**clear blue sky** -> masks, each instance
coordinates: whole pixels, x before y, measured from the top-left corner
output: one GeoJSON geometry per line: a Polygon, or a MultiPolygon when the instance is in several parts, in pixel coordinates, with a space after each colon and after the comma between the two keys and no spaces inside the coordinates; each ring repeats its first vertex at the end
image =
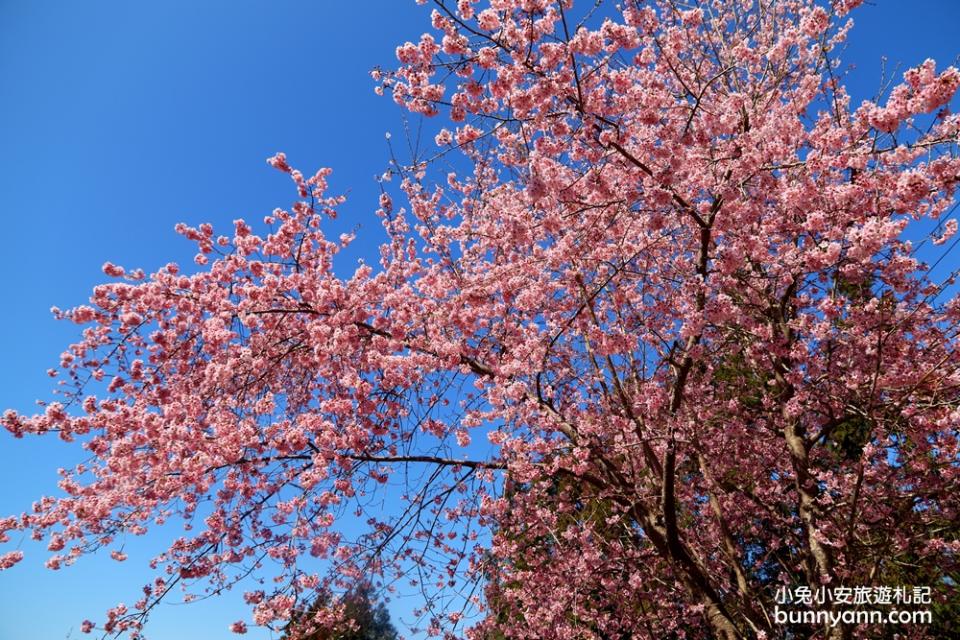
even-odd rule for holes
{"type": "MultiPolygon", "coordinates": [[[[50,381],[44,373],[76,334],[76,327],[52,321],[48,308],[83,303],[91,287],[104,279],[99,268],[106,260],[151,271],[171,260],[191,264],[191,245],[172,232],[175,222],[209,222],[224,230],[236,216],[258,221],[276,206],[288,206],[295,195],[287,178],[263,162],[280,149],[304,172],[331,165],[334,190],[351,192],[335,232],[359,226],[360,251],[369,251],[379,237],[374,176],[386,168],[385,130],[402,135],[401,113],[389,98],[375,97],[368,71],[377,64],[392,66],[395,45],[415,38],[428,26],[425,9],[408,0],[277,1],[221,0],[106,1],[0,0],[0,215],[3,221],[0,290],[0,407],[29,411],[35,398],[49,397],[50,381]]],[[[126,564],[93,557],[55,573],[43,568],[46,551],[25,541],[26,560],[0,576],[0,640],[56,640],[82,636],[77,629],[83,618],[102,619],[102,611],[120,601],[132,602],[150,575],[141,562],[164,541],[149,537],[132,548],[126,564]]],[[[846,60],[858,64],[852,87],[856,103],[876,92],[881,54],[908,67],[930,56],[947,65],[960,53],[955,27],[960,23],[960,3],[955,0],[877,0],[859,10],[846,60]]],[[[0,513],[19,513],[40,495],[56,491],[56,469],[76,462],[77,450],[50,438],[15,440],[4,432],[0,436],[0,513]]],[[[215,601],[160,608],[147,631],[153,640],[233,639],[225,625],[249,613],[237,592],[215,601]]],[[[270,636],[253,629],[247,638],[270,636]]]]}

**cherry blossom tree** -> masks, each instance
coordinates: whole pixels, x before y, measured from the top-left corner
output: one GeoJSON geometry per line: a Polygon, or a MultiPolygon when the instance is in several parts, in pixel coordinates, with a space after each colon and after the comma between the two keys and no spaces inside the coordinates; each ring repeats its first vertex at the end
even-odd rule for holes
{"type": "MultiPolygon", "coordinates": [[[[949,109],[960,72],[927,60],[875,100],[852,106],[838,58],[857,0],[727,0],[576,3],[569,0],[434,0],[432,31],[397,48],[398,68],[373,72],[379,90],[413,113],[447,117],[433,156],[394,162],[383,178],[378,214],[386,234],[377,265],[361,264],[350,278],[336,274],[332,265],[352,237],[328,238],[323,229],[344,199],[328,193],[326,168],[307,178],[278,153],[269,163],[292,178],[300,195],[292,207],[218,237],[210,225],[176,228],[198,246],[197,270],[169,264],[151,275],[106,264],[111,282],[95,288],[89,304],[56,315],[84,326],[82,339],[62,354],[60,396],[35,417],[7,411],[1,421],[14,436],[54,433],[87,449],[89,461],[61,473],[62,495],[42,498],[29,513],[0,520],[0,531],[24,530],[49,543],[53,570],[102,549],[123,560],[115,541],[171,520],[186,526],[152,561],[158,575],[132,607],[118,606],[84,629],[139,636],[147,613],[175,587],[202,595],[245,584],[254,624],[282,629],[289,619],[335,625],[344,606],[310,608],[320,594],[346,593],[358,582],[422,589],[427,632],[448,637],[629,638],[879,637],[888,627],[778,626],[772,614],[776,589],[785,585],[883,585],[917,576],[929,582],[939,606],[957,612],[948,575],[957,575],[960,394],[960,299],[922,254],[950,266],[960,121],[949,109]]],[[[13,550],[0,559],[5,569],[22,558],[13,550]]]]}

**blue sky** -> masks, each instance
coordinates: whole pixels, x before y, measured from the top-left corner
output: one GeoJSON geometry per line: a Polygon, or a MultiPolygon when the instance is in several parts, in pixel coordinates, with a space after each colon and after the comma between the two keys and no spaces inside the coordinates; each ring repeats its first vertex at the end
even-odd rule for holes
{"type": "MultiPolygon", "coordinates": [[[[401,113],[389,98],[376,97],[368,71],[377,64],[392,66],[395,46],[428,28],[427,10],[410,0],[321,1],[167,0],[160,2],[36,0],[0,0],[0,214],[3,224],[0,330],[0,407],[29,411],[35,398],[49,397],[50,381],[44,373],[76,334],[76,326],[54,322],[48,311],[53,304],[65,308],[84,302],[91,287],[104,279],[99,268],[106,260],[151,271],[171,260],[189,265],[194,251],[172,230],[175,222],[209,222],[224,230],[239,216],[255,223],[277,206],[287,207],[295,195],[288,179],[263,161],[279,149],[307,174],[321,166],[334,167],[333,190],[350,193],[332,232],[358,228],[360,252],[371,250],[380,237],[374,176],[384,170],[389,156],[383,134],[390,129],[402,139],[401,113]]],[[[93,557],[56,573],[43,569],[44,550],[24,542],[28,557],[13,570],[0,574],[0,640],[55,640],[79,636],[78,624],[122,600],[130,602],[149,577],[141,561],[162,542],[150,537],[134,547],[126,564],[93,557]]],[[[960,53],[954,27],[960,23],[960,3],[953,0],[878,0],[854,13],[857,22],[845,60],[858,64],[850,86],[856,104],[879,86],[881,54],[906,68],[930,56],[947,65],[960,53]]],[[[56,469],[76,462],[77,449],[48,438],[16,440],[0,432],[0,513],[19,513],[39,496],[56,490],[56,469]]],[[[232,639],[225,626],[248,613],[237,592],[213,602],[161,607],[148,628],[153,640],[232,639]]],[[[267,638],[268,634],[252,631],[247,638],[267,638]]],[[[395,615],[408,609],[396,604],[395,615]]]]}

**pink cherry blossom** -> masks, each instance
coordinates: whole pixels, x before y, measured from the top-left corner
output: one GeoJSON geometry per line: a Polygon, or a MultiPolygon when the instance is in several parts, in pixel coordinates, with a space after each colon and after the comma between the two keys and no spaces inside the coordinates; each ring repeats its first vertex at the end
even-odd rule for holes
{"type": "MultiPolygon", "coordinates": [[[[15,437],[53,433],[85,450],[85,463],[60,472],[59,492],[0,522],[0,541],[19,531],[48,542],[52,570],[104,548],[119,561],[125,534],[167,534],[166,522],[184,526],[149,562],[157,575],[134,603],[107,610],[103,631],[139,635],[150,610],[174,588],[194,599],[241,587],[254,623],[305,635],[343,621],[342,595],[361,582],[386,591],[406,584],[423,595],[422,627],[444,638],[784,638],[787,631],[769,620],[778,585],[886,585],[909,569],[927,577],[942,603],[958,570],[960,359],[952,210],[960,177],[959,118],[948,109],[960,84],[960,72],[924,61],[879,99],[855,106],[835,71],[848,27],[833,21],[861,3],[707,1],[681,9],[667,1],[604,3],[538,0],[436,1],[429,32],[396,48],[398,67],[373,78],[404,109],[454,121],[436,135],[438,157],[463,153],[456,163],[396,159],[380,182],[382,196],[366,205],[383,226],[378,262],[335,271],[354,234],[327,235],[344,197],[328,192],[329,169],[303,174],[280,152],[267,161],[294,182],[296,202],[263,216],[264,224],[235,220],[232,231],[179,224],[175,231],[196,246],[196,269],[167,265],[149,276],[108,263],[87,304],[55,314],[83,327],[59,360],[60,393],[32,416],[6,410],[0,421],[15,437]],[[921,255],[907,237],[930,238],[921,255]]],[[[810,632],[829,640],[878,635],[877,625],[839,625],[810,632]]],[[[23,558],[13,550],[0,557],[4,570],[23,558]]]]}

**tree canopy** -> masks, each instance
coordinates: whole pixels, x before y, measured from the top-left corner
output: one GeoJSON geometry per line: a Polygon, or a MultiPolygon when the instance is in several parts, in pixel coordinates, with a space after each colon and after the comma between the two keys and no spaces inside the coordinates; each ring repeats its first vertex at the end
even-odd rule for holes
{"type": "MultiPolygon", "coordinates": [[[[332,265],[352,237],[328,238],[323,229],[344,198],[327,192],[328,168],[307,177],[279,153],[268,162],[292,178],[299,196],[292,206],[219,236],[210,225],[176,227],[198,250],[195,270],[169,264],[150,275],[109,264],[88,305],[56,313],[84,327],[81,339],[62,354],[60,395],[37,416],[6,412],[1,423],[15,436],[54,433],[87,449],[90,461],[62,473],[62,495],[44,498],[30,512],[0,520],[0,531],[26,530],[49,542],[52,569],[113,545],[118,535],[181,519],[190,528],[158,551],[156,580],[133,607],[116,607],[84,629],[140,634],[147,614],[176,584],[209,594],[259,575],[269,587],[246,592],[254,624],[318,634],[343,618],[338,597],[361,583],[388,590],[401,583],[423,591],[425,628],[432,635],[525,638],[845,638],[881,635],[891,628],[848,624],[788,628],[774,619],[776,589],[783,585],[871,586],[923,579],[939,607],[955,617],[957,561],[960,297],[917,255],[921,246],[943,261],[955,245],[959,117],[949,111],[960,73],[927,60],[875,100],[852,106],[837,58],[858,0],[639,1],[575,3],[569,0],[434,1],[432,31],[397,48],[398,68],[373,71],[378,89],[410,112],[452,121],[436,138],[436,155],[394,161],[382,177],[380,259],[343,278],[332,265]]],[[[0,556],[0,567],[13,566],[21,553],[0,556]]]]}
{"type": "Polygon", "coordinates": [[[398,633],[390,620],[390,616],[383,602],[376,602],[373,590],[369,584],[361,583],[339,599],[339,603],[334,604],[328,594],[322,592],[310,607],[295,614],[287,627],[281,640],[398,640],[398,633]],[[331,627],[310,630],[312,619],[317,613],[330,608],[332,604],[340,607],[339,618],[343,621],[331,627]],[[306,622],[305,629],[299,629],[301,620],[306,622]]]}

